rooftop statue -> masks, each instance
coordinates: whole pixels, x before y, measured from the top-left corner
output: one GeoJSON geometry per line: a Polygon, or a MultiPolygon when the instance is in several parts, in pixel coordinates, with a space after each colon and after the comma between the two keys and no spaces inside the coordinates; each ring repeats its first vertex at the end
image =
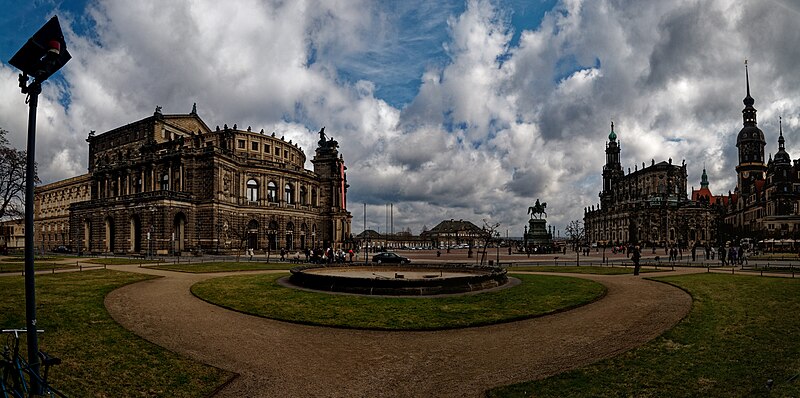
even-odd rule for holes
{"type": "Polygon", "coordinates": [[[320,131],[319,130],[320,140],[319,139],[318,144],[319,148],[334,149],[338,147],[338,142],[333,139],[334,138],[327,139],[326,135],[324,131],[326,127],[322,127],[320,131]]]}

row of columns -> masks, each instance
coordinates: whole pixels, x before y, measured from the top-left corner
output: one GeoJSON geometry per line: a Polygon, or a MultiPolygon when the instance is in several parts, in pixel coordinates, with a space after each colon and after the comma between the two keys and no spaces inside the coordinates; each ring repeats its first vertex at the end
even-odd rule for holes
{"type": "MultiPolygon", "coordinates": [[[[164,168],[159,168],[159,175],[156,168],[150,168],[149,171],[143,169],[132,173],[130,169],[124,176],[118,174],[109,178],[109,176],[95,182],[95,190],[99,198],[104,198],[127,195],[135,193],[160,190],[162,182],[164,181],[164,168]],[[136,180],[137,176],[141,181],[143,186],[137,188],[136,180]],[[113,184],[116,183],[116,192],[113,192],[113,184]],[[149,180],[146,178],[148,173],[150,177],[149,180]]],[[[183,164],[179,164],[177,178],[173,171],[173,167],[171,164],[166,167],[167,179],[167,189],[178,191],[183,190],[184,172],[183,164]]]]}

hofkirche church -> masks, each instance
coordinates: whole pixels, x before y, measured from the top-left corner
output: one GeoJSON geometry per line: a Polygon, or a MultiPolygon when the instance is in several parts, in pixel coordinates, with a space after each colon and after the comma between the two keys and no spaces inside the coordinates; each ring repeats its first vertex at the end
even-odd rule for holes
{"type": "Polygon", "coordinates": [[[227,127],[211,129],[198,115],[195,106],[189,114],[163,114],[158,106],[152,116],[97,135],[92,132],[87,140],[89,145],[89,173],[38,187],[35,194],[35,245],[46,250],[64,245],[78,252],[128,254],[181,254],[189,251],[224,252],[231,249],[250,248],[258,250],[298,249],[345,246],[350,243],[352,217],[346,206],[347,184],[344,161],[338,149],[338,142],[326,136],[323,128],[312,160],[313,170],[305,170],[306,155],[297,144],[271,134],[227,127]]]}
{"type": "Polygon", "coordinates": [[[747,237],[759,240],[766,238],[787,238],[800,239],[800,160],[792,160],[786,151],[781,122],[779,126],[777,152],[765,162],[765,135],[757,125],[755,102],[750,93],[749,72],[746,67],[746,95],[743,101],[743,126],[737,135],[736,144],[738,150],[737,187],[726,195],[712,195],[704,169],[699,190],[693,190],[690,199],[686,194],[686,164],[674,165],[672,161],[656,163],[624,172],[619,160],[620,148],[613,126],[606,145],[606,163],[603,168],[603,188],[600,194],[600,205],[585,209],[584,221],[588,241],[603,244],[634,243],[661,246],[681,245],[685,247],[713,245],[728,240],[747,237]]]}

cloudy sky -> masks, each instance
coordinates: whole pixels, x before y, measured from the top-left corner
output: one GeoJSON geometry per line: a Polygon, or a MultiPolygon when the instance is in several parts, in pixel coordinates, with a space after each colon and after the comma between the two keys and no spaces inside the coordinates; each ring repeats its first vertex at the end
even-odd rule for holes
{"type": "Polygon", "coordinates": [[[46,84],[40,101],[36,155],[43,183],[86,173],[88,148],[85,139],[91,129],[102,132],[151,115],[157,104],[167,113],[188,113],[196,101],[199,115],[210,125],[236,124],[275,132],[303,145],[310,160],[320,126],[340,143],[349,174],[349,204],[356,233],[364,229],[363,203],[368,204],[367,228],[385,231],[385,204],[394,203],[394,231],[410,228],[414,233],[449,218],[496,223],[511,236],[521,236],[527,209],[537,198],[548,203],[548,221],[560,230],[570,221],[582,218],[584,207],[598,203],[605,146],[612,119],[622,146],[623,167],[669,159],[688,162],[689,185],[697,187],[705,164],[714,194],[725,193],[735,186],[736,136],[742,124],[745,58],[749,60],[752,94],[770,154],[777,150],[778,119],[781,115],[789,154],[800,158],[800,28],[800,6],[796,0],[705,0],[699,1],[619,0],[321,1],[198,0],[76,1],[39,0],[28,2],[0,0],[0,127],[9,130],[11,143],[24,148],[27,108],[17,86],[16,70],[6,63],[14,53],[51,15],[59,15],[73,60],[46,84]]]}

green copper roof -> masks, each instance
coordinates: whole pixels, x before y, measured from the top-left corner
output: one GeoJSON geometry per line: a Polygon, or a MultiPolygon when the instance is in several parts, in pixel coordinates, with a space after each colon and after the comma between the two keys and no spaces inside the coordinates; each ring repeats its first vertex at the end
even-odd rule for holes
{"type": "Polygon", "coordinates": [[[609,141],[615,141],[617,137],[617,136],[614,131],[614,125],[612,121],[611,126],[611,131],[608,137],[609,139],[609,141]]]}

